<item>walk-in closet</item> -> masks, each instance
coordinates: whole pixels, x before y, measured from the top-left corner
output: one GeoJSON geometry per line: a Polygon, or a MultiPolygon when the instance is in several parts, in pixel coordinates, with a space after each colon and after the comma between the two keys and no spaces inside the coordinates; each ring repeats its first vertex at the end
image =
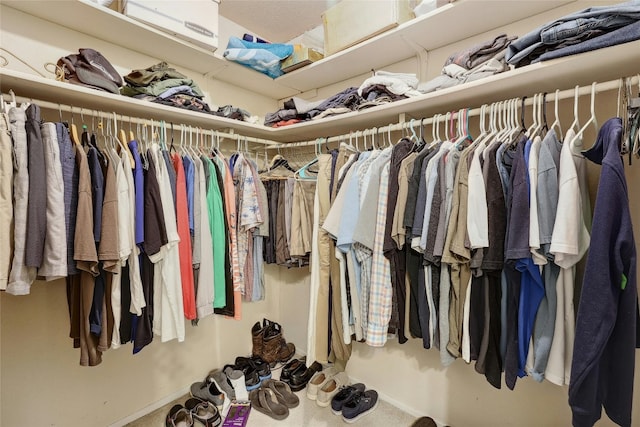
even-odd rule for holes
{"type": "Polygon", "coordinates": [[[637,364],[640,345],[637,241],[640,229],[640,45],[640,1],[571,0],[0,0],[0,426],[265,427],[277,426],[527,427],[640,425],[637,364]]]}

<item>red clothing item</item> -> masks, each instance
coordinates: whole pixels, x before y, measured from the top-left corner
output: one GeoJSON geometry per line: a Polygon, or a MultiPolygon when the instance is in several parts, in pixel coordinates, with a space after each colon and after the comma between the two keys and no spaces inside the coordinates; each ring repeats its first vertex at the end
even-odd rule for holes
{"type": "Polygon", "coordinates": [[[181,156],[177,154],[172,154],[173,165],[176,173],[176,211],[177,229],[180,240],[178,248],[179,253],[183,300],[183,308],[185,317],[190,320],[197,319],[196,310],[192,255],[191,239],[189,225],[186,184],[186,180],[181,156]]]}

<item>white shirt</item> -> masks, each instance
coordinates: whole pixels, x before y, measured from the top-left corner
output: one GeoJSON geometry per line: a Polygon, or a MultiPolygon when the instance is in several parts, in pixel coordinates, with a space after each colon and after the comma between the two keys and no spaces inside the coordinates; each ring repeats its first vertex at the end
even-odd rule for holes
{"type": "Polygon", "coordinates": [[[480,142],[474,152],[469,171],[468,185],[467,210],[467,228],[469,239],[471,249],[483,248],[488,247],[488,211],[485,186],[482,168],[480,164],[480,157],[486,148],[485,142],[480,142]]]}
{"type": "Polygon", "coordinates": [[[160,336],[162,343],[177,338],[180,342],[184,341],[185,334],[183,300],[181,284],[178,245],[179,239],[170,181],[165,161],[158,145],[154,143],[151,147],[153,158],[155,164],[165,222],[168,243],[162,247],[159,253],[149,258],[155,263],[154,270],[154,292],[159,292],[160,296],[159,300],[154,296],[154,304],[160,304],[154,307],[154,319],[153,332],[160,336]],[[156,315],[160,313],[160,325],[156,320],[156,315]]]}

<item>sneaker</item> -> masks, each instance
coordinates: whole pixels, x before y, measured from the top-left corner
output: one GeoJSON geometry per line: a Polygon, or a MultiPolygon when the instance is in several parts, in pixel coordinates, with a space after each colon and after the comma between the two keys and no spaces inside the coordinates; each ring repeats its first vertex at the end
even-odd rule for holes
{"type": "Polygon", "coordinates": [[[342,419],[347,423],[353,423],[375,410],[378,404],[378,393],[374,390],[369,390],[362,392],[356,392],[349,401],[345,402],[342,408],[342,419]]]}
{"type": "Polygon", "coordinates": [[[209,383],[206,381],[201,382],[197,382],[192,384],[190,388],[190,393],[192,397],[200,399],[204,401],[208,401],[217,406],[223,407],[222,406],[224,403],[224,395],[217,387],[214,383],[209,383]]]}
{"type": "Polygon", "coordinates": [[[361,383],[357,383],[349,386],[345,386],[340,389],[336,395],[332,398],[331,402],[331,406],[332,412],[336,415],[341,415],[344,404],[348,401],[358,392],[365,392],[365,385],[361,383]]]}
{"type": "Polygon", "coordinates": [[[330,378],[319,390],[317,396],[316,402],[318,406],[325,407],[329,406],[333,397],[333,396],[337,394],[341,387],[348,385],[349,381],[348,375],[344,372],[340,372],[330,378]]]}
{"type": "Polygon", "coordinates": [[[314,374],[309,381],[307,385],[307,389],[306,396],[311,400],[316,400],[319,389],[333,376],[338,373],[337,369],[332,366],[314,374]]]}

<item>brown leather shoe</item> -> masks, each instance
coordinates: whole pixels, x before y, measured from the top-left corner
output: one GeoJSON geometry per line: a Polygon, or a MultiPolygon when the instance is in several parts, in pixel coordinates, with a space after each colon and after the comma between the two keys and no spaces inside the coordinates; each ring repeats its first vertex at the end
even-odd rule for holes
{"type": "Polygon", "coordinates": [[[281,326],[278,323],[269,321],[265,319],[266,324],[263,342],[263,353],[262,358],[266,361],[273,367],[278,362],[287,362],[295,353],[295,345],[291,343],[287,343],[284,339],[281,326]]]}
{"type": "Polygon", "coordinates": [[[264,334],[266,330],[266,326],[261,327],[260,322],[256,322],[251,331],[252,337],[253,348],[252,349],[252,357],[262,357],[264,351],[263,346],[264,334]]]}

